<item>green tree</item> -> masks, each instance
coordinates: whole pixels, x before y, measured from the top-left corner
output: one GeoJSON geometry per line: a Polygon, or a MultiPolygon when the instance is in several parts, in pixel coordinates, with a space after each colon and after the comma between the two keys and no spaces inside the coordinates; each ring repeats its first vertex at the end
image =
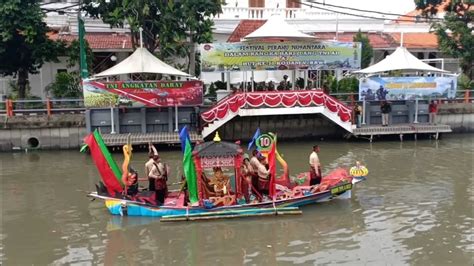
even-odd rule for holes
{"type": "Polygon", "coordinates": [[[48,29],[47,25],[43,21],[44,15],[41,10],[39,5],[39,1],[33,0],[2,0],[0,7],[0,74],[7,75],[12,75],[17,78],[18,98],[23,99],[26,97],[26,92],[29,83],[28,80],[29,74],[37,73],[39,68],[47,61],[58,61],[57,56],[64,51],[64,43],[50,40],[47,35],[48,29]]]}
{"type": "Polygon", "coordinates": [[[362,44],[361,61],[361,68],[365,68],[369,66],[372,58],[373,56],[373,49],[367,36],[368,35],[363,34],[360,29],[359,30],[355,36],[353,37],[353,41],[355,42],[359,42],[362,44]]]}
{"type": "Polygon", "coordinates": [[[472,34],[474,13],[473,4],[473,0],[414,0],[418,10],[422,10],[425,16],[430,17],[440,11],[440,7],[443,6],[446,12],[443,21],[433,21],[432,26],[438,38],[439,47],[441,51],[449,55],[460,59],[461,67],[464,74],[468,76],[472,81],[473,77],[474,40],[474,35],[472,34]]]}
{"type": "Polygon", "coordinates": [[[114,27],[124,27],[126,23],[130,28],[132,36],[132,43],[135,48],[139,46],[139,28],[142,27],[143,31],[143,44],[150,52],[154,53],[158,48],[160,57],[163,59],[171,56],[188,57],[189,61],[188,67],[191,73],[194,74],[195,64],[195,43],[212,42],[212,28],[213,24],[211,17],[221,12],[222,0],[182,0],[178,1],[168,0],[119,0],[106,2],[106,0],[85,0],[83,9],[87,11],[92,17],[100,18],[106,23],[114,27]]]}
{"type": "Polygon", "coordinates": [[[82,90],[80,81],[80,77],[78,72],[71,72],[69,73],[65,72],[61,72],[56,74],[55,81],[47,86],[46,90],[52,94],[56,98],[77,98],[82,96],[82,90]]]}
{"type": "Polygon", "coordinates": [[[221,0],[182,0],[178,2],[178,7],[177,9],[180,14],[181,21],[189,43],[188,55],[189,61],[189,74],[194,76],[196,72],[196,57],[195,44],[205,43],[213,41],[212,32],[213,22],[210,16],[214,16],[222,12],[221,6],[223,1],[221,0]]]}

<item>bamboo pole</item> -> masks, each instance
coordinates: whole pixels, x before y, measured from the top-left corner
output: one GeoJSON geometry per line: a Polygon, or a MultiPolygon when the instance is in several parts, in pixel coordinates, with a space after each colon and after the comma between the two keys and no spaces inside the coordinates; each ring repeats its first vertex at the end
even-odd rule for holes
{"type": "Polygon", "coordinates": [[[182,217],[209,216],[214,216],[230,214],[248,213],[253,212],[259,212],[261,213],[270,212],[272,213],[282,211],[292,211],[299,210],[299,208],[297,207],[283,207],[279,208],[266,208],[244,209],[215,211],[211,211],[202,213],[192,213],[185,215],[186,214],[180,215],[173,215],[163,216],[163,218],[174,218],[184,216],[182,217]]]}
{"type": "Polygon", "coordinates": [[[237,214],[222,215],[212,216],[199,216],[185,217],[187,216],[179,217],[167,217],[165,216],[160,219],[160,222],[167,222],[190,221],[207,220],[230,219],[237,218],[254,217],[284,215],[301,215],[303,211],[299,210],[293,210],[289,211],[266,212],[261,213],[237,214]]]}

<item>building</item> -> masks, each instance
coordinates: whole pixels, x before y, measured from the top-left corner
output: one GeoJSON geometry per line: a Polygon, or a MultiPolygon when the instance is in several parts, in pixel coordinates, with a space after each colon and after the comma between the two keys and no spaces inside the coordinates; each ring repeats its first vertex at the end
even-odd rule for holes
{"type": "MultiPolygon", "coordinates": [[[[373,62],[378,62],[400,45],[402,31],[404,36],[403,44],[420,59],[434,59],[447,57],[438,50],[437,36],[430,32],[430,25],[420,15],[419,11],[412,11],[410,6],[404,12],[410,17],[402,17],[383,15],[349,9],[333,6],[317,4],[312,1],[276,0],[228,0],[221,14],[213,18],[215,24],[214,37],[214,42],[235,42],[259,27],[271,16],[277,14],[285,17],[286,21],[305,33],[313,34],[321,40],[351,41],[358,29],[367,34],[374,49],[374,55],[373,62]]],[[[86,18],[86,38],[95,55],[94,72],[96,73],[115,64],[128,56],[133,50],[127,28],[111,28],[99,20],[86,18]]],[[[64,8],[57,12],[49,12],[45,19],[47,23],[54,31],[49,37],[53,39],[70,41],[77,38],[77,5],[75,0],[60,1],[44,1],[43,8],[51,9],[64,8]]],[[[66,58],[61,58],[60,63],[46,63],[37,75],[30,75],[31,93],[42,98],[46,97],[45,87],[53,81],[56,73],[63,71],[72,71],[66,67],[66,58]]],[[[435,66],[458,72],[457,60],[445,60],[444,67],[440,61],[431,63],[435,66]]],[[[9,90],[8,82],[11,77],[0,78],[0,94],[8,94],[9,90]]],[[[443,17],[441,12],[437,17],[443,17]]],[[[204,80],[209,82],[214,80],[204,80]]]]}

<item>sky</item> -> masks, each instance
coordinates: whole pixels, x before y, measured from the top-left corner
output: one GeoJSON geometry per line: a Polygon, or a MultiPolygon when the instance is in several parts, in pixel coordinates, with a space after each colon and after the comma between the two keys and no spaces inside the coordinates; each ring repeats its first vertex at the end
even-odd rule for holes
{"type": "MultiPolygon", "coordinates": [[[[320,3],[325,2],[328,4],[343,6],[348,7],[362,9],[373,11],[378,11],[390,13],[405,14],[415,9],[414,0],[313,0],[320,3]]],[[[332,7],[328,7],[328,9],[333,9],[332,7]]]]}

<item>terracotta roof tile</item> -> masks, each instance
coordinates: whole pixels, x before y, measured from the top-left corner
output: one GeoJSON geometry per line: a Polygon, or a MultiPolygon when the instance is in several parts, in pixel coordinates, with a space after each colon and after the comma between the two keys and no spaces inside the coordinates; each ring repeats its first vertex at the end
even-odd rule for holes
{"type": "MultiPolygon", "coordinates": [[[[393,47],[397,45],[391,35],[386,33],[366,33],[369,39],[369,41],[373,48],[376,49],[388,48],[393,47]]],[[[318,40],[335,40],[335,32],[318,32],[314,34],[318,40]]],[[[345,32],[338,34],[338,40],[344,42],[353,42],[353,37],[357,34],[354,32],[345,32]]]]}
{"type": "MultiPolygon", "coordinates": [[[[129,34],[104,33],[86,33],[86,38],[92,50],[128,50],[132,49],[131,38],[129,34]]],[[[77,35],[65,34],[59,34],[49,34],[50,39],[57,40],[63,40],[67,42],[70,42],[77,39],[78,37],[77,35]]]]}
{"type": "Polygon", "coordinates": [[[229,37],[227,41],[228,42],[238,42],[244,37],[261,27],[266,21],[267,20],[256,20],[244,19],[246,20],[241,20],[233,32],[229,37]]]}
{"type": "MultiPolygon", "coordinates": [[[[438,40],[436,34],[432,33],[404,33],[403,44],[406,48],[410,48],[431,49],[437,49],[438,47],[438,40]]],[[[399,44],[400,44],[401,37],[401,33],[391,33],[392,36],[395,41],[399,44]]]]}

